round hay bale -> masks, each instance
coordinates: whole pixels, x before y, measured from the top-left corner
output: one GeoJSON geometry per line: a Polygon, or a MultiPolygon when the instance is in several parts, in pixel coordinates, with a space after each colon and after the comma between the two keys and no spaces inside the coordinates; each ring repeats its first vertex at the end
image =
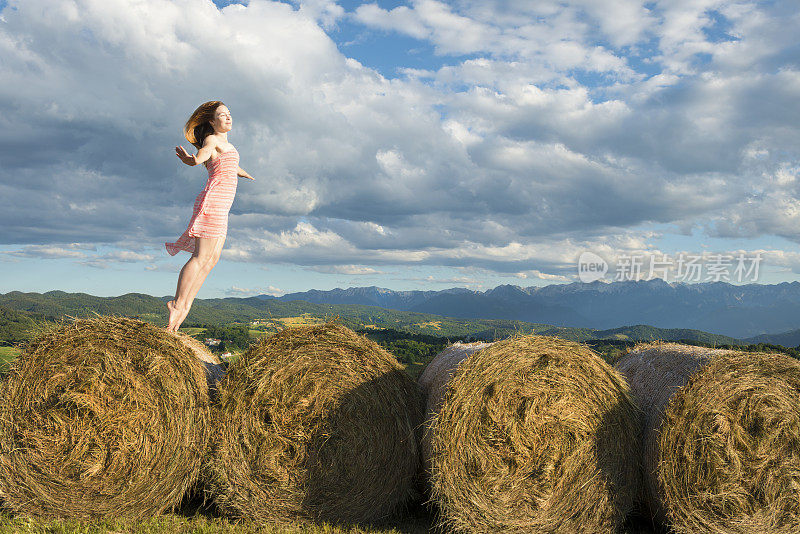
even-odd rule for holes
{"type": "MultiPolygon", "coordinates": [[[[616,533],[633,504],[638,487],[638,413],[624,379],[589,348],[577,343],[545,336],[520,336],[497,342],[459,360],[460,356],[450,360],[458,365],[446,387],[439,411],[429,422],[431,458],[430,480],[433,499],[438,505],[442,524],[458,532],[483,533],[507,532],[532,533],[616,533]]],[[[443,364],[441,372],[452,372],[443,364]]]]}
{"type": "Polygon", "coordinates": [[[447,385],[461,361],[475,352],[491,345],[491,343],[479,342],[467,343],[457,342],[447,347],[436,355],[426,366],[417,381],[422,390],[425,400],[425,429],[422,435],[422,445],[421,450],[423,457],[423,462],[426,470],[430,469],[430,422],[439,411],[447,385]]]}
{"type": "Polygon", "coordinates": [[[5,510],[32,515],[93,520],[106,517],[145,518],[176,507],[197,478],[210,434],[210,409],[204,369],[196,357],[172,335],[162,329],[141,321],[114,317],[99,317],[62,325],[39,334],[14,361],[0,388],[0,497],[5,510]]]}
{"type": "Polygon", "coordinates": [[[338,523],[368,523],[389,517],[415,496],[414,481],[420,463],[415,431],[422,421],[422,396],[414,381],[406,375],[394,357],[373,342],[340,325],[330,324],[287,328],[253,345],[230,367],[220,386],[220,399],[213,411],[216,431],[212,444],[213,456],[209,486],[215,502],[227,515],[264,522],[293,523],[311,520],[338,523]]]}
{"type": "Polygon", "coordinates": [[[800,362],[784,354],[753,353],[707,348],[670,343],[638,344],[614,366],[627,376],[633,392],[644,412],[643,463],[646,502],[655,520],[666,521],[678,533],[713,532],[718,533],[800,533],[800,362]]]}

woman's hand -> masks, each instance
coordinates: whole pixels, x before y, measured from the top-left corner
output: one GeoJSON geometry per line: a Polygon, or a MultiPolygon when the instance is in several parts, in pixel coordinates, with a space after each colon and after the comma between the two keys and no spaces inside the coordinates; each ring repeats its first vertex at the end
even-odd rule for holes
{"type": "Polygon", "coordinates": [[[238,167],[237,172],[237,176],[247,178],[254,181],[255,179],[240,167],[238,167]]]}
{"type": "Polygon", "coordinates": [[[195,156],[189,154],[182,146],[178,146],[175,148],[177,157],[184,163],[190,166],[194,166],[197,165],[197,160],[195,156]]]}

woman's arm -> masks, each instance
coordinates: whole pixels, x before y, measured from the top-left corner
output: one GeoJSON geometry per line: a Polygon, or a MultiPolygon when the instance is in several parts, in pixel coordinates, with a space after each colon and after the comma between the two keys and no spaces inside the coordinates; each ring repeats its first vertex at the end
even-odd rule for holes
{"type": "Polygon", "coordinates": [[[205,138],[203,146],[196,155],[191,155],[181,146],[176,147],[176,154],[182,162],[190,166],[195,166],[208,160],[211,156],[216,146],[216,141],[213,136],[210,135],[205,138]]]}
{"type": "Polygon", "coordinates": [[[240,167],[238,167],[237,176],[247,178],[251,180],[256,180],[240,167]]]}

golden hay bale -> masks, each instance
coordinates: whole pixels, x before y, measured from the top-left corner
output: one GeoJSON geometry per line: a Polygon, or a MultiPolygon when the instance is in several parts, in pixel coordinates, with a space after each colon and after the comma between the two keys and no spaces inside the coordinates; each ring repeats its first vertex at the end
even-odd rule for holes
{"type": "Polygon", "coordinates": [[[731,351],[668,343],[638,344],[614,366],[628,377],[633,392],[644,412],[643,461],[645,496],[654,518],[668,522],[677,533],[800,533],[800,363],[787,355],[731,351]]]}
{"type": "Polygon", "coordinates": [[[329,324],[287,328],[250,347],[229,369],[220,386],[220,400],[213,410],[216,431],[212,443],[213,456],[210,489],[216,504],[230,516],[279,523],[314,521],[361,523],[382,520],[402,508],[414,495],[413,485],[420,459],[414,431],[422,422],[422,396],[416,384],[405,374],[393,356],[373,342],[338,324],[329,324]]]}
{"type": "Polygon", "coordinates": [[[87,519],[110,517],[144,518],[176,507],[197,478],[210,433],[210,407],[204,369],[196,357],[173,336],[162,329],[141,321],[114,317],[101,317],[59,326],[40,333],[16,360],[0,386],[0,497],[6,510],[33,515],[87,519]]]}
{"type": "MultiPolygon", "coordinates": [[[[589,348],[577,343],[545,336],[520,336],[497,342],[462,359],[450,359],[457,367],[448,383],[438,413],[429,421],[431,446],[430,477],[433,500],[438,504],[442,523],[458,532],[483,533],[505,532],[546,533],[615,533],[632,505],[638,488],[638,413],[624,379],[589,348]]],[[[442,373],[453,372],[447,365],[438,366],[442,373]]]]}

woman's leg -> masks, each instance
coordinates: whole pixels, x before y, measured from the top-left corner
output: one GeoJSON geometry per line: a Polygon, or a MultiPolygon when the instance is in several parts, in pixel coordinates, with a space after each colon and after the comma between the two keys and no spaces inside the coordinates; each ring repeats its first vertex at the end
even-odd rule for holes
{"type": "Polygon", "coordinates": [[[194,299],[209,273],[217,263],[220,257],[222,248],[226,238],[225,236],[222,237],[209,239],[209,241],[215,240],[211,256],[195,277],[188,292],[186,303],[182,309],[180,314],[177,319],[174,331],[178,329],[185,319],[189,312],[193,303],[194,299]]]}
{"type": "Polygon", "coordinates": [[[183,267],[180,273],[174,299],[168,302],[169,318],[167,330],[175,332],[177,328],[178,321],[185,305],[189,301],[188,297],[196,278],[200,276],[205,266],[212,257],[217,238],[203,238],[195,237],[195,250],[192,256],[183,267]]]}

